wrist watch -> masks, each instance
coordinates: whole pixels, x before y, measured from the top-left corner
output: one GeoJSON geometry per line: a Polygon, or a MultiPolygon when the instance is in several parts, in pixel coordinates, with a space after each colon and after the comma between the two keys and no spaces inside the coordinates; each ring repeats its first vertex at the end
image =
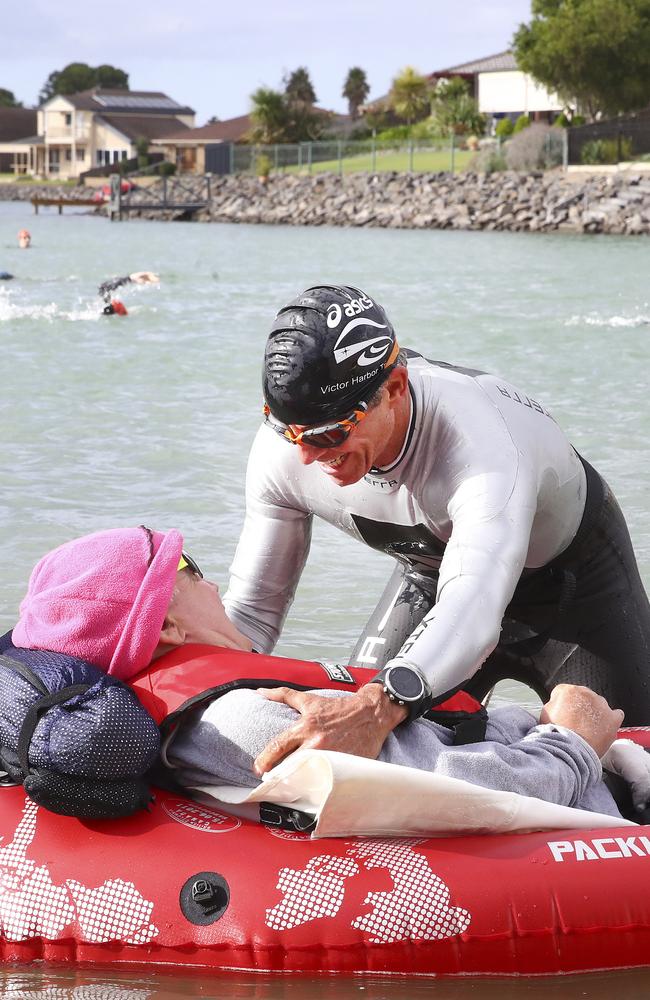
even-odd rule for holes
{"type": "Polygon", "coordinates": [[[372,679],[371,683],[381,683],[384,691],[390,700],[408,709],[407,721],[412,721],[422,716],[431,706],[433,698],[429,684],[419,669],[413,666],[398,663],[385,667],[372,679]]]}

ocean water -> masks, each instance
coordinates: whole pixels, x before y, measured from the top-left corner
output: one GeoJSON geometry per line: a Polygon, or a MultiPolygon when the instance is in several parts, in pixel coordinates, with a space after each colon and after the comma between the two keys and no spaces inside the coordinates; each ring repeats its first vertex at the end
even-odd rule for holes
{"type": "MultiPolygon", "coordinates": [[[[2,484],[0,490],[0,627],[11,628],[33,564],[46,550],[78,534],[106,527],[144,523],[161,528],[178,527],[206,573],[225,585],[242,518],[246,456],[261,416],[260,356],[274,312],[303,287],[336,280],[362,287],[383,302],[403,344],[434,358],[503,374],[552,411],[578,449],[607,477],[625,510],[646,586],[650,584],[650,408],[648,401],[650,302],[647,279],[650,245],[645,239],[551,235],[230,226],[134,221],[115,223],[88,214],[42,210],[34,217],[28,204],[0,203],[0,268],[16,275],[12,282],[0,282],[2,484]],[[146,269],[160,274],[160,285],[125,290],[128,317],[103,317],[96,286],[109,277],[146,269]],[[19,251],[15,233],[25,225],[33,235],[32,248],[19,251]]],[[[391,560],[356,544],[328,526],[316,525],[311,554],[277,652],[345,660],[391,571],[391,560]]],[[[150,996],[373,997],[447,996],[492,998],[498,989],[494,983],[434,984],[417,981],[353,981],[220,980],[199,994],[197,983],[178,976],[153,985],[144,977],[74,977],[0,971],[2,996],[144,999],[150,996]]],[[[540,980],[520,980],[516,996],[604,996],[625,985],[625,997],[648,994],[646,974],[571,978],[553,986],[540,980]]],[[[498,995],[514,996],[503,983],[498,995]]]]}

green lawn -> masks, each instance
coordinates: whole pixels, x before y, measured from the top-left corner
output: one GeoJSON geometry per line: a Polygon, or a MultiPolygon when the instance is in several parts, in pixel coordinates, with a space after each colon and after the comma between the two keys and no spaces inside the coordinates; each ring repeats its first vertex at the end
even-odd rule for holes
{"type": "MultiPolygon", "coordinates": [[[[336,159],[311,164],[311,172],[308,165],[279,168],[282,172],[299,173],[340,172],[341,168],[343,173],[379,171],[389,171],[406,172],[410,170],[421,172],[431,172],[448,171],[452,169],[450,149],[425,149],[413,151],[412,163],[408,151],[377,151],[374,162],[371,153],[353,156],[343,157],[341,163],[336,159]]],[[[461,171],[467,168],[474,154],[464,150],[454,150],[454,171],[461,171]]]]}
{"type": "Polygon", "coordinates": [[[0,173],[0,183],[19,183],[39,185],[72,186],[76,184],[76,180],[57,180],[52,178],[45,180],[37,180],[30,176],[20,175],[16,175],[13,173],[0,173]]]}

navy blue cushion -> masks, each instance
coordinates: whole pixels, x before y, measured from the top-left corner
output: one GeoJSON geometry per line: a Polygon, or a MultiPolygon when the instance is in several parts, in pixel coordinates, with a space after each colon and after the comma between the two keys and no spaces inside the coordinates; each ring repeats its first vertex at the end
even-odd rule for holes
{"type": "Polygon", "coordinates": [[[9,772],[22,781],[28,777],[18,765],[19,740],[25,718],[44,696],[81,684],[88,687],[43,710],[32,733],[27,755],[31,780],[24,781],[26,790],[40,788],[34,798],[43,803],[57,785],[47,777],[49,773],[81,780],[61,783],[49,806],[54,811],[77,815],[120,815],[142,806],[146,799],[141,780],[155,763],[161,743],[157,726],[130,688],[83,660],[48,651],[20,649],[12,645],[10,632],[0,638],[0,753],[9,772]],[[18,672],[21,664],[28,669],[24,676],[18,672]],[[81,790],[88,789],[83,808],[81,790]],[[98,787],[89,794],[94,782],[98,787]],[[70,793],[66,804],[66,787],[70,793]]]}

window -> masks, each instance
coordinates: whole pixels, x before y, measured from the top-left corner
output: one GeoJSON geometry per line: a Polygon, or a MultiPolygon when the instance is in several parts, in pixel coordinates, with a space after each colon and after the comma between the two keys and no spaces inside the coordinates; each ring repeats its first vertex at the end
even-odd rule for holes
{"type": "Polygon", "coordinates": [[[65,125],[69,127],[72,123],[72,117],[71,113],[66,113],[64,116],[65,125]]]}
{"type": "Polygon", "coordinates": [[[72,151],[69,147],[66,150],[66,161],[71,161],[72,159],[72,151]]]}
{"type": "Polygon", "coordinates": [[[96,165],[98,166],[102,166],[104,161],[103,160],[103,154],[104,150],[98,149],[96,151],[96,165]]]}
{"type": "Polygon", "coordinates": [[[83,161],[85,158],[85,148],[81,147],[77,147],[76,152],[76,157],[77,161],[83,161]]]}
{"type": "Polygon", "coordinates": [[[123,161],[127,159],[128,157],[128,151],[126,150],[122,150],[121,154],[121,158],[123,161]]]}
{"type": "Polygon", "coordinates": [[[116,150],[113,150],[113,163],[119,162],[118,161],[120,157],[120,151],[116,150]]]}

